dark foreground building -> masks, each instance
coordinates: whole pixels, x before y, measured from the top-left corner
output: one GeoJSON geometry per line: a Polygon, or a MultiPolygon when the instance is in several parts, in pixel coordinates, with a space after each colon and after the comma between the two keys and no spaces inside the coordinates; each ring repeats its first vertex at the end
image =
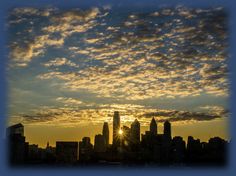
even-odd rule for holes
{"type": "Polygon", "coordinates": [[[28,144],[29,143],[25,142],[24,130],[24,126],[20,123],[9,127],[8,127],[6,132],[7,134],[9,148],[8,153],[9,151],[9,161],[11,165],[22,165],[26,163],[28,154],[28,144]]]}
{"type": "Polygon", "coordinates": [[[56,142],[56,159],[57,163],[62,164],[75,164],[77,162],[78,158],[78,142],[69,142],[60,141],[56,142]]]}

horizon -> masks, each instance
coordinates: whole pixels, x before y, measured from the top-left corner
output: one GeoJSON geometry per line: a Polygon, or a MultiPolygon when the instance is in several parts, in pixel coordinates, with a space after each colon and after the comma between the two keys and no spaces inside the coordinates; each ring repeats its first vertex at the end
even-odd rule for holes
{"type": "MultiPolygon", "coordinates": [[[[46,148],[48,142],[50,147],[56,147],[56,142],[80,142],[85,137],[89,137],[90,139],[91,144],[93,144],[94,146],[94,141],[95,135],[102,134],[102,129],[101,127],[101,132],[96,134],[93,136],[84,136],[80,138],[82,139],[76,140],[57,140],[53,142],[53,146],[51,141],[45,141],[45,145],[35,143],[31,143],[27,140],[27,136],[25,134],[26,142],[29,142],[29,145],[33,145],[33,144],[37,145],[41,148],[46,148]]],[[[195,139],[199,139],[201,143],[202,142],[208,142],[210,138],[219,137],[227,141],[228,142],[230,142],[230,140],[229,138],[225,138],[220,136],[211,136],[207,139],[206,137],[205,140],[202,140],[192,135],[188,134],[187,135],[183,137],[184,136],[177,135],[175,136],[171,135],[173,140],[174,137],[182,137],[185,142],[185,145],[187,145],[187,139],[190,135],[191,136],[195,139]]],[[[164,130],[163,126],[164,122],[163,121],[161,126],[160,126],[157,120],[155,120],[157,124],[157,133],[158,135],[162,135],[164,134],[164,130]],[[162,127],[160,130],[159,127],[162,127]],[[161,130],[161,134],[160,132],[161,130]]],[[[109,127],[113,125],[112,124],[108,124],[109,130],[109,145],[112,145],[112,139],[113,141],[112,134],[113,134],[112,131],[113,128],[111,128],[109,127]]],[[[145,134],[146,131],[150,131],[150,124],[146,129],[145,131],[140,131],[140,141],[142,138],[142,134],[145,134]]],[[[122,122],[121,124],[121,130],[122,128],[123,127],[127,125],[122,125],[122,122]]],[[[173,131],[173,127],[171,125],[171,130],[173,131]]],[[[10,126],[6,127],[8,128],[12,126],[10,126]]],[[[13,126],[18,124],[16,124],[12,125],[13,126]]],[[[22,124],[24,127],[25,128],[24,124],[22,124]]],[[[130,128],[130,124],[128,127],[130,128]]],[[[151,119],[150,122],[151,124],[151,119]]],[[[168,119],[167,121],[169,122],[168,119]]],[[[169,123],[171,124],[171,122],[169,123]]],[[[141,127],[141,124],[140,125],[141,127]]]]}

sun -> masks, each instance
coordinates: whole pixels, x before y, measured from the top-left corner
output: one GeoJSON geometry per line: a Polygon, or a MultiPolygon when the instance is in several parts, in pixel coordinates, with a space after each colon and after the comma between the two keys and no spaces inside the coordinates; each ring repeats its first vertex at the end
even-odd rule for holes
{"type": "Polygon", "coordinates": [[[121,135],[123,134],[123,130],[120,129],[118,132],[120,136],[121,135]]]}

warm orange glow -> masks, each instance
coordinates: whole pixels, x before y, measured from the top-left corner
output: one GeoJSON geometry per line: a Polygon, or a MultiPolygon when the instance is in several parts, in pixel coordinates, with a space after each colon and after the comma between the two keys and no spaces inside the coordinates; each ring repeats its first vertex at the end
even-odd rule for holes
{"type": "Polygon", "coordinates": [[[118,133],[120,134],[118,135],[123,135],[123,131],[120,129],[118,133]]]}

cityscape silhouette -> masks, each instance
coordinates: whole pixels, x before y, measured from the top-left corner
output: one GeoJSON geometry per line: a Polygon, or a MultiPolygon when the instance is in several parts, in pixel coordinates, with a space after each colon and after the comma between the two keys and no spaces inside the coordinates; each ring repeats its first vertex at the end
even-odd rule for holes
{"type": "Polygon", "coordinates": [[[203,142],[191,136],[189,136],[186,143],[181,136],[176,136],[172,137],[171,130],[171,124],[167,119],[164,123],[164,127],[163,134],[159,134],[157,130],[158,126],[154,116],[151,120],[150,125],[150,130],[145,132],[145,134],[140,134],[140,123],[136,118],[130,127],[121,125],[120,116],[118,111],[115,111],[113,117],[112,144],[109,143],[109,126],[107,122],[104,122],[103,127],[102,134],[95,135],[94,145],[90,142],[90,137],[83,137],[82,141],[56,141],[56,147],[50,146],[48,141],[46,148],[39,148],[37,144],[29,144],[24,135],[24,126],[20,123],[7,128],[7,136],[9,147],[9,162],[11,166],[117,166],[135,166],[139,165],[144,166],[153,166],[157,167],[166,166],[225,166],[227,159],[227,149],[229,142],[219,137],[210,138],[208,142],[203,142]]]}

